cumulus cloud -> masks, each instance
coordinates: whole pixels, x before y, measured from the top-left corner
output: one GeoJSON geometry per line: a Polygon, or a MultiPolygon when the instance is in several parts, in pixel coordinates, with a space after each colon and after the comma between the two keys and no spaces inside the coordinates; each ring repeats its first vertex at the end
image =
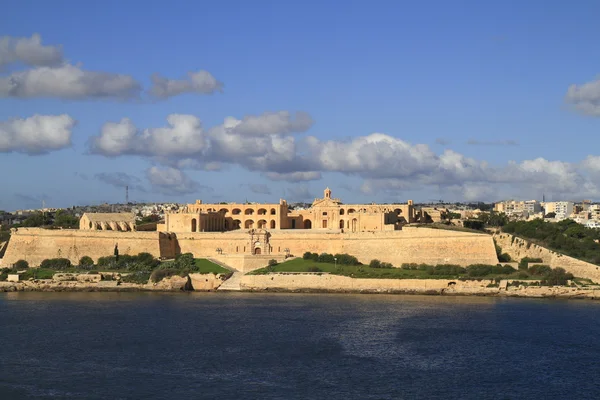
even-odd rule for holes
{"type": "Polygon", "coordinates": [[[306,184],[300,184],[286,189],[286,196],[290,201],[297,202],[314,201],[315,197],[310,190],[306,184]]]}
{"type": "MultiPolygon", "coordinates": [[[[307,127],[294,126],[289,112],[265,114],[241,119],[229,117],[222,124],[206,129],[196,117],[188,115],[172,115],[168,117],[169,127],[140,130],[128,120],[106,124],[99,136],[92,139],[92,152],[109,156],[130,154],[148,157],[156,163],[178,171],[182,169],[218,169],[233,165],[257,172],[274,181],[298,182],[321,179],[323,172],[339,173],[364,179],[360,191],[373,194],[381,192],[396,196],[403,191],[433,187],[442,192],[446,190],[469,200],[477,200],[478,196],[489,198],[497,194],[512,190],[524,193],[595,197],[600,195],[600,190],[595,183],[600,176],[600,156],[591,156],[578,164],[540,158],[491,166],[485,161],[468,157],[448,148],[440,153],[423,144],[413,144],[381,132],[346,140],[321,140],[315,137],[299,137],[296,132],[307,127]]],[[[298,199],[307,194],[309,187],[302,185],[304,192],[292,191],[287,194],[298,199]]]]}
{"type": "Polygon", "coordinates": [[[210,143],[203,128],[200,120],[196,117],[189,115],[171,114],[166,118],[169,126],[165,127],[141,130],[137,129],[131,120],[124,118],[118,122],[109,122],[103,125],[100,135],[91,139],[91,152],[107,156],[114,156],[130,154],[135,155],[163,157],[173,157],[200,156],[210,147],[210,143]]]}
{"type": "Polygon", "coordinates": [[[42,45],[42,41],[39,34],[33,34],[30,38],[26,37],[18,37],[4,36],[0,37],[0,69],[5,66],[14,63],[21,63],[32,66],[55,66],[61,64],[63,60],[63,55],[62,46],[48,46],[42,45]]]}
{"type": "Polygon", "coordinates": [[[514,140],[499,140],[485,141],[474,139],[469,139],[467,142],[468,145],[490,146],[516,146],[520,143],[514,140]]]}
{"type": "MultiPolygon", "coordinates": [[[[187,168],[210,170],[222,169],[223,164],[241,165],[251,170],[260,171],[295,172],[299,170],[307,170],[307,166],[300,165],[303,161],[298,157],[295,139],[289,134],[303,128],[297,124],[298,113],[295,120],[288,119],[288,124],[279,124],[275,127],[267,123],[262,126],[268,130],[268,134],[261,134],[256,130],[259,124],[251,123],[252,129],[245,127],[241,132],[237,129],[244,121],[229,117],[221,124],[205,130],[200,120],[196,116],[172,114],[167,117],[169,127],[139,130],[130,119],[125,118],[118,122],[109,122],[103,126],[99,135],[92,138],[90,142],[91,153],[113,157],[123,155],[136,155],[153,157],[161,164],[180,169],[187,168]]],[[[291,115],[287,111],[278,115],[291,115]]],[[[260,115],[256,120],[262,120],[260,115]]],[[[305,116],[299,119],[306,120],[305,116]]]]}
{"type": "Polygon", "coordinates": [[[268,178],[275,181],[281,181],[296,182],[305,181],[318,180],[322,178],[321,172],[317,171],[295,171],[297,172],[285,173],[274,172],[270,172],[264,173],[268,178]]]}
{"type": "Polygon", "coordinates": [[[188,72],[187,79],[178,80],[174,80],[166,78],[157,73],[153,74],[151,78],[152,84],[150,90],[150,94],[159,98],[166,98],[186,93],[212,94],[216,92],[222,92],[224,84],[219,81],[210,73],[204,70],[195,72],[188,72]]]}
{"type": "Polygon", "coordinates": [[[0,152],[15,152],[33,155],[46,153],[66,148],[71,146],[71,142],[72,130],[76,123],[74,119],[67,114],[57,115],[58,116],[46,115],[37,115],[27,118],[17,118],[4,121],[0,121],[0,152]]]}
{"type": "Polygon", "coordinates": [[[236,133],[247,135],[275,135],[304,132],[311,128],[314,122],[308,113],[304,112],[297,112],[293,118],[289,111],[281,111],[277,112],[266,112],[257,116],[246,116],[241,120],[237,120],[231,117],[226,120],[226,124],[236,133]]]}
{"type": "Polygon", "coordinates": [[[579,85],[575,84],[569,86],[565,98],[565,102],[570,105],[583,114],[594,116],[600,116],[600,78],[596,79],[596,80],[579,85]]]}
{"type": "Polygon", "coordinates": [[[128,187],[139,192],[146,192],[145,188],[141,184],[141,180],[135,176],[122,172],[112,172],[108,173],[97,173],[94,177],[98,180],[102,182],[113,186],[119,188],[123,188],[128,187]]]}
{"type": "Polygon", "coordinates": [[[190,194],[200,192],[207,192],[212,191],[212,188],[200,185],[199,183],[193,180],[181,171],[172,167],[161,168],[154,166],[147,170],[147,177],[153,188],[162,193],[168,195],[175,195],[190,194]]]}
{"type": "Polygon", "coordinates": [[[105,98],[130,99],[139,96],[141,88],[140,84],[128,75],[83,70],[79,66],[64,64],[58,67],[38,67],[28,70],[15,72],[5,77],[0,77],[0,97],[32,98],[41,97],[52,97],[68,99],[105,98]]]}
{"type": "Polygon", "coordinates": [[[271,191],[269,187],[265,184],[244,184],[241,186],[248,188],[252,193],[261,194],[265,194],[270,195],[271,191]]]}

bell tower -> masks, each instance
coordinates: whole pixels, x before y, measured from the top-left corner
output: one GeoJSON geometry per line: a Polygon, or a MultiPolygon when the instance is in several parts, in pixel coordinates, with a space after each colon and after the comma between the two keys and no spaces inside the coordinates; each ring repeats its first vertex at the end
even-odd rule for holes
{"type": "Polygon", "coordinates": [[[327,187],[324,191],[324,197],[325,199],[329,199],[331,198],[331,194],[333,192],[327,187]]]}

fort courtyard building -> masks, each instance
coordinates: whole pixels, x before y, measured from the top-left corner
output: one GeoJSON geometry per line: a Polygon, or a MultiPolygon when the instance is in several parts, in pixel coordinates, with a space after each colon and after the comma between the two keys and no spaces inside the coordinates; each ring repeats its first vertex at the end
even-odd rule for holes
{"type": "Polygon", "coordinates": [[[165,214],[165,223],[157,226],[158,231],[175,232],[222,232],[242,229],[293,230],[297,229],[318,231],[345,232],[371,232],[400,230],[404,224],[415,222],[417,213],[411,200],[406,204],[343,204],[340,199],[331,197],[332,191],[328,187],[324,192],[324,197],[314,200],[310,208],[294,210],[290,208],[286,200],[281,199],[279,203],[263,204],[204,204],[200,199],[179,211],[165,214]]]}
{"type": "Polygon", "coordinates": [[[80,230],[101,230],[124,231],[136,231],[136,226],[134,214],[126,213],[84,213],[80,220],[80,230]]]}
{"type": "Polygon", "coordinates": [[[135,255],[143,251],[164,259],[171,259],[180,254],[190,253],[197,258],[210,258],[243,272],[266,266],[273,259],[280,262],[291,256],[302,256],[305,252],[339,254],[350,254],[367,265],[373,258],[399,267],[404,263],[447,264],[469,265],[474,264],[496,264],[498,260],[492,236],[482,233],[427,228],[427,224],[410,224],[423,220],[423,213],[417,211],[412,201],[402,204],[343,204],[327,187],[322,198],[315,199],[307,209],[294,209],[284,200],[270,204],[205,204],[199,200],[177,211],[165,213],[165,222],[157,225],[157,231],[137,231],[133,214],[84,214],[80,221],[80,229],[13,228],[4,255],[0,260],[0,266],[13,264],[21,258],[36,266],[48,258],[67,258],[76,264],[82,256],[90,256],[95,262],[101,257],[112,255],[116,246],[121,254],[135,255]]]}

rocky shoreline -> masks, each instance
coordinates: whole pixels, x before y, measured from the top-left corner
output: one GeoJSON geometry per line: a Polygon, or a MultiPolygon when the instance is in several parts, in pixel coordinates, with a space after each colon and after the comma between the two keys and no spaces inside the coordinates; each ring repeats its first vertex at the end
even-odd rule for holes
{"type": "MultiPolygon", "coordinates": [[[[439,289],[427,288],[400,289],[396,288],[381,288],[377,289],[359,288],[352,289],[346,288],[282,287],[242,287],[241,292],[270,293],[296,293],[361,294],[401,294],[447,296],[473,296],[496,297],[583,299],[600,300],[600,288],[581,288],[566,286],[544,287],[522,287],[508,287],[504,289],[496,287],[463,287],[456,288],[452,287],[439,289]]],[[[218,287],[207,287],[193,286],[193,280],[189,277],[170,277],[158,283],[137,284],[112,281],[91,282],[36,280],[17,282],[0,282],[0,292],[164,292],[215,291],[218,287]]],[[[201,279],[206,280],[204,274],[201,279]]]]}

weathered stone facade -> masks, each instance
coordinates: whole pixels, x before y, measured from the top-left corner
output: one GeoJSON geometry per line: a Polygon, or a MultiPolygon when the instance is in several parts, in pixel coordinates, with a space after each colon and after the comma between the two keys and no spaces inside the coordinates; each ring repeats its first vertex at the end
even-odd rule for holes
{"type": "Polygon", "coordinates": [[[340,199],[331,197],[332,192],[328,187],[324,192],[324,197],[320,199],[315,199],[310,208],[298,210],[290,210],[287,201],[282,199],[278,204],[205,204],[200,200],[188,205],[179,212],[166,214],[164,225],[159,226],[159,230],[174,232],[212,232],[255,229],[284,230],[300,230],[352,232],[390,231],[399,230],[405,224],[416,221],[416,214],[413,202],[409,200],[407,204],[391,204],[387,205],[377,204],[343,204],[340,199]]]}
{"type": "Polygon", "coordinates": [[[85,213],[80,219],[80,230],[127,231],[135,231],[136,229],[135,218],[133,214],[129,213],[85,213]]]}

